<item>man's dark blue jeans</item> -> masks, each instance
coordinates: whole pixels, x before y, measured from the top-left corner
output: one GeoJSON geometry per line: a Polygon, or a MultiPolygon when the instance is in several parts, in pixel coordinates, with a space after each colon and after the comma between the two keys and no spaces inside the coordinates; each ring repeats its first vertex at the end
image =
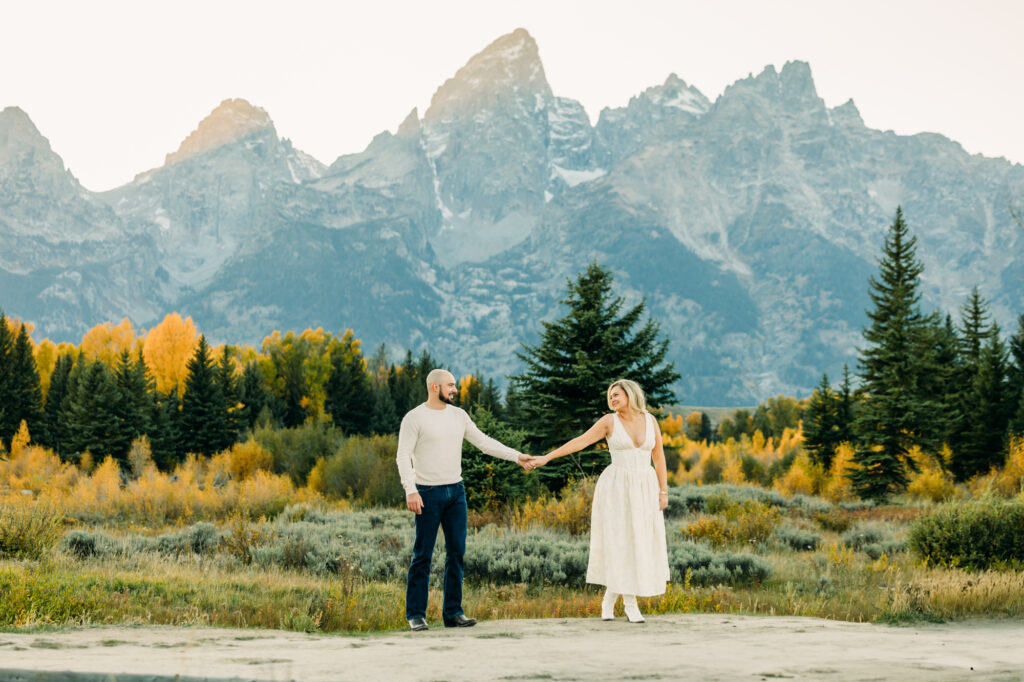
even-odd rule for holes
{"type": "Polygon", "coordinates": [[[432,486],[416,485],[423,502],[422,513],[415,515],[416,535],[408,576],[406,602],[406,619],[426,618],[431,561],[439,527],[444,531],[446,553],[442,615],[445,620],[462,614],[462,588],[467,529],[467,506],[463,482],[453,484],[432,486]]]}

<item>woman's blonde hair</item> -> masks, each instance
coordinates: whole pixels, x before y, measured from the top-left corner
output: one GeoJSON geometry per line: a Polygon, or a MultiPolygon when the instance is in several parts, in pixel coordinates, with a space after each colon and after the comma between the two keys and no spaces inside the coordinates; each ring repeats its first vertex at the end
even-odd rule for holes
{"type": "Polygon", "coordinates": [[[626,395],[630,409],[643,413],[647,411],[646,401],[644,393],[641,387],[634,381],[626,379],[619,379],[609,385],[606,396],[610,404],[610,395],[613,389],[617,387],[621,389],[626,395]]]}

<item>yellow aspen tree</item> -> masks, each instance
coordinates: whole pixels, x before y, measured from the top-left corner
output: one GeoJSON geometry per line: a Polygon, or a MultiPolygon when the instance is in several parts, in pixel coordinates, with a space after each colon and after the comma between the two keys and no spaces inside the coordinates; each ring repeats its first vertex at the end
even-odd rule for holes
{"type": "Polygon", "coordinates": [[[35,360],[40,379],[40,383],[44,399],[47,397],[51,377],[58,355],[58,346],[48,339],[44,339],[35,349],[35,360]]]}
{"type": "Polygon", "coordinates": [[[198,344],[198,335],[195,324],[190,317],[183,318],[177,313],[170,313],[161,322],[147,333],[143,346],[143,356],[147,366],[154,376],[157,390],[166,394],[176,388],[180,397],[184,392],[185,380],[188,373],[187,364],[194,354],[198,344]]]}
{"type": "Polygon", "coordinates": [[[126,316],[119,324],[115,325],[109,322],[94,326],[83,337],[80,347],[84,356],[94,360],[99,360],[110,366],[114,366],[116,359],[123,350],[132,350],[135,343],[135,333],[129,320],[126,316]]]}

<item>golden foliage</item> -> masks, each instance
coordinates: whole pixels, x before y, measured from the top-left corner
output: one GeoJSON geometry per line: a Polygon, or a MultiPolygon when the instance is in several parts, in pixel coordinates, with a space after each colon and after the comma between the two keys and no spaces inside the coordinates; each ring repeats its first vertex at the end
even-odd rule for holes
{"type": "Polygon", "coordinates": [[[44,339],[35,349],[35,360],[40,379],[40,383],[44,399],[48,393],[51,377],[58,355],[58,348],[53,342],[48,339],[44,339]]]}
{"type": "Polygon", "coordinates": [[[670,413],[659,422],[663,436],[663,440],[674,438],[684,435],[685,431],[684,419],[681,414],[671,415],[670,413]]]}
{"type": "Polygon", "coordinates": [[[525,530],[533,526],[545,527],[568,532],[575,535],[581,535],[590,531],[591,509],[596,482],[595,478],[586,478],[580,481],[572,481],[562,491],[558,498],[554,499],[543,496],[539,498],[526,501],[516,506],[512,515],[512,527],[518,530],[525,530]]]}
{"type": "Polygon", "coordinates": [[[90,359],[102,361],[109,366],[113,366],[118,356],[123,350],[133,351],[135,347],[135,333],[129,320],[126,316],[118,325],[112,325],[110,321],[95,326],[84,335],[80,347],[82,354],[90,359]]]}
{"type": "Polygon", "coordinates": [[[0,460],[0,505],[52,504],[68,517],[88,521],[98,520],[156,525],[186,523],[201,519],[218,519],[241,513],[250,518],[275,515],[290,503],[321,499],[309,489],[297,490],[287,476],[279,476],[269,472],[270,456],[256,443],[239,444],[211,459],[191,455],[171,473],[161,472],[153,465],[147,440],[139,439],[133,442],[129,458],[133,476],[124,477],[117,462],[109,456],[92,471],[62,462],[56,454],[44,448],[25,444],[7,460],[0,460]]]}
{"type": "Polygon", "coordinates": [[[940,502],[953,497],[956,493],[952,475],[944,469],[940,462],[940,458],[926,454],[920,448],[915,446],[908,454],[909,458],[916,465],[917,471],[912,473],[909,478],[907,490],[908,495],[914,498],[940,502]]]}
{"type": "Polygon", "coordinates": [[[813,495],[821,488],[824,480],[824,473],[820,466],[810,461],[806,453],[800,452],[794,459],[789,469],[774,485],[775,490],[790,497],[795,494],[813,495]]]}
{"type": "Polygon", "coordinates": [[[195,324],[190,317],[184,319],[177,313],[171,313],[145,335],[143,346],[143,357],[155,380],[157,390],[165,394],[177,388],[178,395],[183,395],[187,373],[187,364],[194,354],[198,344],[198,336],[195,324]]]}
{"type": "Polygon", "coordinates": [[[849,473],[855,466],[853,459],[854,452],[851,443],[841,443],[836,449],[828,475],[824,483],[824,487],[821,491],[822,496],[833,502],[840,502],[857,498],[848,477],[849,473]]]}
{"type": "Polygon", "coordinates": [[[30,442],[30,436],[26,420],[21,420],[19,427],[11,442],[11,453],[12,457],[16,457],[21,454],[24,449],[30,442]]]}

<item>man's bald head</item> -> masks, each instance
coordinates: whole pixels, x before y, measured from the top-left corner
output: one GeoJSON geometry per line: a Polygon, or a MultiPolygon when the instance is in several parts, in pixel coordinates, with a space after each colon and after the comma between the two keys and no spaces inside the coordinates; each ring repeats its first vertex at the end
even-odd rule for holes
{"type": "Polygon", "coordinates": [[[430,371],[426,378],[426,384],[429,393],[435,383],[441,386],[449,381],[454,381],[454,377],[448,370],[438,368],[430,371]]]}

